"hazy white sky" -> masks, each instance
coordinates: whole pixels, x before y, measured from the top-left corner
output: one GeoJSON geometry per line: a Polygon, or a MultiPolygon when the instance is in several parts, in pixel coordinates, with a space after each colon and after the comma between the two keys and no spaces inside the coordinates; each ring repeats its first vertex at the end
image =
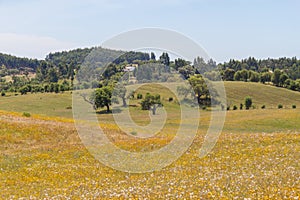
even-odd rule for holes
{"type": "Polygon", "coordinates": [[[219,62],[226,61],[231,58],[245,58],[251,56],[259,58],[290,56],[300,57],[300,11],[300,1],[294,0],[165,0],[146,1],[142,0],[62,0],[0,0],[0,52],[8,53],[20,56],[43,58],[50,52],[78,47],[95,46],[101,45],[106,39],[125,31],[147,27],[156,27],[169,29],[177,31],[189,37],[205,48],[209,55],[219,62]]]}

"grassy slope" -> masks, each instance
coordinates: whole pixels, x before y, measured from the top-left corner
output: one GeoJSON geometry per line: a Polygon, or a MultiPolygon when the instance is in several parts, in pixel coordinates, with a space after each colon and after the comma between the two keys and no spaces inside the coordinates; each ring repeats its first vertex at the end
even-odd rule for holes
{"type": "Polygon", "coordinates": [[[253,104],[259,108],[263,105],[266,105],[267,108],[277,108],[278,104],[282,104],[284,107],[291,108],[293,104],[300,106],[300,92],[291,91],[283,88],[279,88],[272,86],[262,84],[258,83],[234,82],[225,82],[226,94],[227,94],[228,102],[231,106],[236,105],[239,107],[239,104],[244,102],[245,97],[249,95],[253,98],[253,104]]]}
{"type": "Polygon", "coordinates": [[[66,92],[62,94],[47,93],[43,94],[42,93],[22,95],[14,96],[14,94],[8,94],[8,96],[0,98],[0,110],[12,111],[17,112],[28,112],[32,114],[38,114],[46,116],[57,116],[71,118],[72,116],[72,109],[65,109],[72,105],[71,94],[70,92],[66,92]]]}
{"type": "MultiPolygon", "coordinates": [[[[299,192],[299,151],[300,109],[277,109],[232,111],[228,112],[224,129],[216,146],[208,156],[202,159],[197,157],[198,151],[201,147],[204,135],[209,122],[209,112],[202,112],[199,132],[188,152],[170,166],[158,172],[141,174],[131,174],[117,171],[107,167],[96,160],[90,155],[82,144],[71,120],[43,117],[46,115],[66,117],[72,117],[71,111],[65,108],[71,105],[71,97],[69,93],[63,94],[44,94],[4,97],[0,97],[0,109],[43,114],[44,116],[33,116],[29,118],[22,117],[22,114],[0,111],[0,199],[34,198],[41,199],[55,198],[60,199],[70,198],[75,199],[84,198],[88,199],[121,198],[145,198],[149,197],[154,199],[179,198],[224,199],[242,199],[246,198],[257,199],[299,199],[299,192]]],[[[134,140],[130,137],[122,137],[112,123],[112,114],[98,116],[102,120],[107,122],[104,127],[107,134],[114,138],[116,144],[126,150],[149,150],[149,144],[165,145],[169,138],[164,139],[164,135],[141,141],[134,140]]],[[[282,89],[271,88],[264,98],[260,98],[254,91],[258,88],[270,88],[259,84],[254,84],[255,88],[248,91],[247,96],[251,91],[256,105],[265,100],[267,105],[282,103],[273,99],[273,95],[289,96],[289,100],[283,105],[299,104],[299,94],[282,89]]],[[[239,102],[244,99],[246,89],[251,83],[237,83],[226,82],[228,97],[234,101],[239,102]]],[[[133,108],[133,112],[139,112],[137,121],[143,119],[149,113],[133,108]]],[[[165,103],[166,109],[175,110],[175,105],[165,103]]],[[[171,95],[164,91],[163,99],[171,95]]],[[[154,88],[150,88],[152,92],[161,91],[154,88]]],[[[141,93],[145,92],[145,88],[141,88],[141,93]]]]}
{"type": "MultiPolygon", "coordinates": [[[[300,107],[300,92],[296,92],[281,88],[265,85],[258,83],[232,82],[225,82],[225,85],[228,102],[231,106],[236,105],[239,107],[239,103],[244,103],[244,98],[248,95],[253,98],[253,104],[259,108],[263,105],[266,105],[267,109],[270,108],[277,108],[277,104],[282,104],[286,108],[291,108],[294,104],[300,107]]],[[[71,93],[67,92],[62,94],[53,94],[49,93],[43,94],[31,94],[14,96],[13,94],[7,97],[0,97],[0,110],[12,111],[17,112],[26,112],[38,114],[48,116],[72,117],[72,109],[66,109],[67,107],[72,105],[72,98],[71,93]]],[[[147,91],[151,93],[155,93],[158,91],[163,92],[162,97],[163,99],[167,100],[169,96],[173,96],[170,93],[166,94],[165,90],[159,90],[154,87],[146,87],[147,91]]],[[[145,87],[140,89],[141,93],[146,93],[145,87]]]]}

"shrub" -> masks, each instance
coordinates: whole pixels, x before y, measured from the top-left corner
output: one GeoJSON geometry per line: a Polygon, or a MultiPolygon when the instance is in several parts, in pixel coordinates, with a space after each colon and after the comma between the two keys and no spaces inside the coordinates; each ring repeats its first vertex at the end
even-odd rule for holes
{"type": "Polygon", "coordinates": [[[1,94],[1,96],[5,96],[6,95],[4,91],[2,91],[1,94]]]}
{"type": "Polygon", "coordinates": [[[172,102],[173,101],[173,97],[169,97],[169,102],[172,102]]]}
{"type": "Polygon", "coordinates": [[[295,109],[296,109],[296,105],[292,105],[292,108],[295,109]]]}
{"type": "Polygon", "coordinates": [[[237,110],[237,106],[235,104],[233,107],[233,110],[237,110]]]}
{"type": "Polygon", "coordinates": [[[266,107],[267,106],[263,105],[262,104],[261,109],[265,109],[266,107]]]}
{"type": "Polygon", "coordinates": [[[230,106],[227,106],[227,111],[231,110],[230,109],[230,106]]]}
{"type": "Polygon", "coordinates": [[[206,110],[206,106],[204,106],[203,105],[202,110],[206,110]]]}
{"type": "Polygon", "coordinates": [[[281,105],[280,103],[278,106],[278,109],[282,109],[283,107],[282,103],[281,105]]]}
{"type": "Polygon", "coordinates": [[[241,102],[240,106],[240,110],[243,110],[243,104],[241,102]]]}
{"type": "Polygon", "coordinates": [[[30,113],[26,112],[25,113],[24,111],[23,116],[28,117],[32,116],[31,115],[30,113]]]}
{"type": "Polygon", "coordinates": [[[21,94],[22,95],[27,94],[27,92],[30,92],[30,88],[26,85],[24,86],[22,86],[19,90],[19,91],[21,94]]]}
{"type": "Polygon", "coordinates": [[[66,109],[72,109],[72,106],[67,106],[66,109]]]}
{"type": "Polygon", "coordinates": [[[137,134],[137,132],[135,131],[133,131],[129,134],[136,136],[137,134]]]}
{"type": "Polygon", "coordinates": [[[252,98],[249,96],[248,95],[245,99],[245,104],[246,110],[250,110],[249,109],[252,105],[252,98]]]}

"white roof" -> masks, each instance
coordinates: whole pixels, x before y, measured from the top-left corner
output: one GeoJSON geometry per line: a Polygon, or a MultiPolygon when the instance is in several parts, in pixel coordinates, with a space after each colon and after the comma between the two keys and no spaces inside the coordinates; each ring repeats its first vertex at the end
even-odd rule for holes
{"type": "Polygon", "coordinates": [[[125,67],[124,71],[130,72],[134,71],[135,67],[125,67]]]}

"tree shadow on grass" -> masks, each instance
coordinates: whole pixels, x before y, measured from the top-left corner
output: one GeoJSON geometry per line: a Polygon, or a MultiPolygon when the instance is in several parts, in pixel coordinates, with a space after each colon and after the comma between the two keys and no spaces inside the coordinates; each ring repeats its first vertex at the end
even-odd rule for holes
{"type": "Polygon", "coordinates": [[[123,111],[119,108],[114,108],[114,109],[109,111],[108,113],[107,110],[104,110],[96,111],[96,114],[115,114],[120,113],[123,111]]]}

